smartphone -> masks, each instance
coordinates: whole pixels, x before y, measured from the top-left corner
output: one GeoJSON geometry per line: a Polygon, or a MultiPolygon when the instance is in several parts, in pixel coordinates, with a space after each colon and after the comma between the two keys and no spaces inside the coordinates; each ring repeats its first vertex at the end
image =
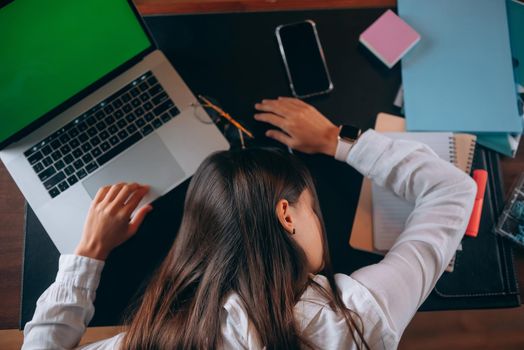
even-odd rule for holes
{"type": "Polygon", "coordinates": [[[282,57],[289,81],[292,94],[298,98],[305,98],[316,95],[325,94],[333,90],[333,86],[324,56],[323,50],[320,42],[316,28],[316,24],[311,19],[306,21],[282,25],[278,26],[275,31],[282,57]]]}

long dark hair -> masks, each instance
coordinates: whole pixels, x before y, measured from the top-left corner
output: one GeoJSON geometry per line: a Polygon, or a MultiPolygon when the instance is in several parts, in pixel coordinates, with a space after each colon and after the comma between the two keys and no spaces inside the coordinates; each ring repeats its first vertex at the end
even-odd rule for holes
{"type": "Polygon", "coordinates": [[[192,179],[186,196],[183,219],[174,244],[145,292],[141,304],[131,320],[123,342],[123,349],[213,349],[222,346],[221,321],[221,309],[231,292],[237,293],[243,303],[256,330],[259,341],[269,349],[293,349],[312,346],[310,342],[299,334],[294,316],[294,307],[308,286],[316,287],[329,301],[332,309],[343,314],[349,330],[359,348],[367,347],[359,317],[343,304],[332,272],[324,226],[312,177],[300,160],[281,150],[250,149],[239,151],[226,151],[213,154],[202,163],[192,179]],[[315,202],[314,209],[320,220],[323,233],[324,273],[332,290],[327,290],[314,281],[309,273],[305,253],[282,227],[276,215],[276,204],[281,199],[287,199],[290,204],[296,203],[302,192],[308,189],[315,202]]]}

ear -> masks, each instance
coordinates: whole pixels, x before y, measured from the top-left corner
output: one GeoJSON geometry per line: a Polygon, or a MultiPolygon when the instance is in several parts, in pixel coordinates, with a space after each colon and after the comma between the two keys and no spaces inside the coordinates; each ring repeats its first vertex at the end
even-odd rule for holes
{"type": "Polygon", "coordinates": [[[294,224],[293,219],[291,214],[291,210],[289,202],[285,199],[282,199],[278,201],[276,208],[276,213],[280,223],[286,231],[290,234],[292,234],[294,229],[294,224]]]}

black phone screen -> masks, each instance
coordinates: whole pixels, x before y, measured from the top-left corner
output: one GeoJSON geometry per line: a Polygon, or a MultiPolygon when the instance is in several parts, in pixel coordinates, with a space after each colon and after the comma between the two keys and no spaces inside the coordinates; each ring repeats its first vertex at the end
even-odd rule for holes
{"type": "Polygon", "coordinates": [[[277,32],[280,37],[281,50],[283,55],[290,81],[292,90],[295,96],[302,97],[328,92],[331,90],[332,86],[324,60],[321,47],[316,34],[314,24],[308,21],[281,26],[277,32]]]}

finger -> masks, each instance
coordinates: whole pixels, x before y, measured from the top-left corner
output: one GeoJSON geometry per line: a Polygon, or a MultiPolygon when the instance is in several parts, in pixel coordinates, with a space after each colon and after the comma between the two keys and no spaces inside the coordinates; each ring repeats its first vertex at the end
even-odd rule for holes
{"type": "Polygon", "coordinates": [[[285,119],[280,116],[270,113],[257,113],[259,114],[255,114],[254,118],[258,121],[265,122],[282,129],[285,130],[286,128],[286,124],[285,119]]]}
{"type": "Polygon", "coordinates": [[[128,232],[131,236],[135,234],[145,218],[148,213],[153,210],[153,207],[149,204],[140,208],[134,216],[130,222],[128,232]]]}
{"type": "Polygon", "coordinates": [[[269,130],[265,133],[267,137],[274,139],[290,147],[293,139],[288,135],[281,131],[272,129],[273,130],[269,130]]]}
{"type": "Polygon", "coordinates": [[[124,185],[124,183],[117,183],[119,184],[112,185],[104,198],[104,203],[110,203],[116,196],[124,185]]]}
{"type": "Polygon", "coordinates": [[[102,186],[97,192],[93,201],[96,203],[99,203],[104,200],[104,199],[111,187],[112,186],[102,186]]]}
{"type": "Polygon", "coordinates": [[[278,100],[284,101],[290,105],[299,108],[306,106],[307,106],[307,104],[299,99],[290,97],[280,96],[282,97],[278,97],[278,100]]]}
{"type": "Polygon", "coordinates": [[[149,186],[145,186],[136,190],[129,198],[127,202],[124,206],[129,216],[134,210],[135,210],[140,202],[145,196],[149,191],[149,186]]]}
{"type": "Polygon", "coordinates": [[[290,102],[291,102],[300,107],[311,107],[311,105],[307,103],[300,99],[296,98],[286,98],[290,100],[290,102]]]}
{"type": "Polygon", "coordinates": [[[256,109],[261,111],[274,113],[279,115],[283,117],[289,117],[293,116],[296,112],[293,107],[289,105],[286,101],[280,100],[282,101],[276,100],[263,100],[262,103],[257,103],[255,106],[256,109]]]}
{"type": "Polygon", "coordinates": [[[283,99],[279,100],[277,99],[275,100],[262,100],[262,103],[258,103],[262,109],[269,109],[271,113],[275,113],[284,117],[296,114],[296,107],[291,103],[287,100],[283,99]]]}
{"type": "Polygon", "coordinates": [[[131,194],[140,187],[140,185],[136,183],[132,183],[130,184],[125,184],[119,192],[113,201],[113,206],[123,207],[125,203],[131,194]]]}

